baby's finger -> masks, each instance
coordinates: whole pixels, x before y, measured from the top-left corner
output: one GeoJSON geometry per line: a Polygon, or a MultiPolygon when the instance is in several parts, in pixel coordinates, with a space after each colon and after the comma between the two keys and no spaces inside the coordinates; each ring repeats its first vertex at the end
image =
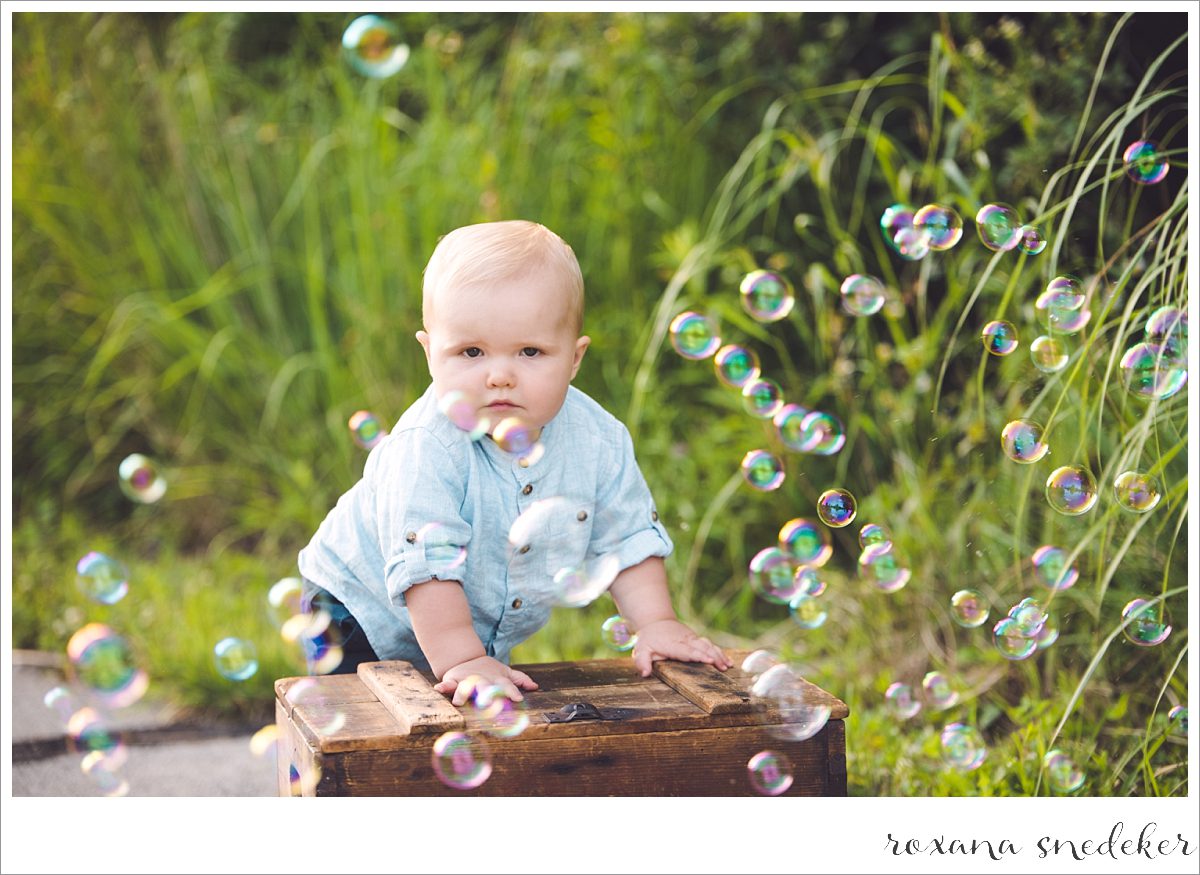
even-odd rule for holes
{"type": "Polygon", "coordinates": [[[525,673],[517,670],[511,670],[510,674],[510,678],[515,685],[521,689],[526,690],[538,690],[538,684],[534,681],[525,673]]]}
{"type": "Polygon", "coordinates": [[[433,689],[437,692],[444,694],[449,694],[454,692],[457,686],[457,682],[450,680],[444,680],[434,685],[433,689]]]}
{"type": "Polygon", "coordinates": [[[468,703],[474,690],[473,684],[460,683],[456,685],[451,703],[456,706],[464,705],[468,703]]]}

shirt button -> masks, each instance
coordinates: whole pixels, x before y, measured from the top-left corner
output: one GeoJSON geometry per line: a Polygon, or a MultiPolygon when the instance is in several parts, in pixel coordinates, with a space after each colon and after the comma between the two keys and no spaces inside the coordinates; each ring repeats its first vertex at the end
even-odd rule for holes
{"type": "Polygon", "coordinates": [[[584,510],[580,510],[577,514],[577,520],[581,522],[586,521],[588,517],[588,513],[584,510]]]}
{"type": "Polygon", "coordinates": [[[523,555],[528,553],[531,548],[532,547],[527,544],[518,549],[518,553],[523,555]]]}
{"type": "Polygon", "coordinates": [[[413,544],[417,541],[417,536],[415,532],[411,531],[405,535],[405,539],[409,544],[413,544]]]}
{"type": "Polygon", "coordinates": [[[521,598],[515,598],[511,604],[513,609],[519,609],[523,603],[521,598]]]}
{"type": "Polygon", "coordinates": [[[651,517],[653,521],[657,522],[659,517],[658,516],[657,511],[652,510],[651,515],[651,517]]]}
{"type": "Polygon", "coordinates": [[[523,495],[529,495],[533,490],[533,484],[528,484],[521,490],[523,495]]]}

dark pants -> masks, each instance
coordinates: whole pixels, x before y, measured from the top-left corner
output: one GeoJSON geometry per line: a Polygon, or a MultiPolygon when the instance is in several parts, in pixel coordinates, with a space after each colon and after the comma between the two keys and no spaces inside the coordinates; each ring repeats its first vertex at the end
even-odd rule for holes
{"type": "Polygon", "coordinates": [[[315,639],[304,639],[304,648],[309,672],[314,674],[316,669],[325,674],[355,674],[359,664],[379,660],[357,620],[343,603],[327,591],[306,579],[301,607],[306,611],[324,610],[331,616],[330,631],[315,639]],[[329,649],[340,643],[343,658],[335,667],[326,669],[329,649]]]}

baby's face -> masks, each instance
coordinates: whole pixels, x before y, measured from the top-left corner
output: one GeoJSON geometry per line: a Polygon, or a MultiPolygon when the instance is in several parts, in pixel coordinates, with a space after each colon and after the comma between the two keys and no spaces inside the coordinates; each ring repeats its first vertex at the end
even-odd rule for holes
{"type": "Polygon", "coordinates": [[[436,395],[441,398],[454,389],[461,391],[473,402],[480,416],[494,425],[507,417],[517,417],[537,433],[559,410],[589,342],[588,337],[577,337],[568,313],[567,297],[552,272],[540,271],[523,277],[490,284],[485,289],[443,290],[434,302],[429,326],[416,335],[424,347],[436,395]]]}

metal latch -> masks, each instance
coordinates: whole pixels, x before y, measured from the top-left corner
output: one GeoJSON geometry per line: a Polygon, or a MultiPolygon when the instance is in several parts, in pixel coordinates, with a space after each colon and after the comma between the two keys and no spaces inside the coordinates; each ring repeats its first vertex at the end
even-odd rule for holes
{"type": "Polygon", "coordinates": [[[608,708],[600,709],[587,702],[578,702],[565,705],[557,711],[544,713],[547,721],[553,723],[562,723],[577,720],[622,720],[635,713],[635,709],[619,708],[608,708]]]}

